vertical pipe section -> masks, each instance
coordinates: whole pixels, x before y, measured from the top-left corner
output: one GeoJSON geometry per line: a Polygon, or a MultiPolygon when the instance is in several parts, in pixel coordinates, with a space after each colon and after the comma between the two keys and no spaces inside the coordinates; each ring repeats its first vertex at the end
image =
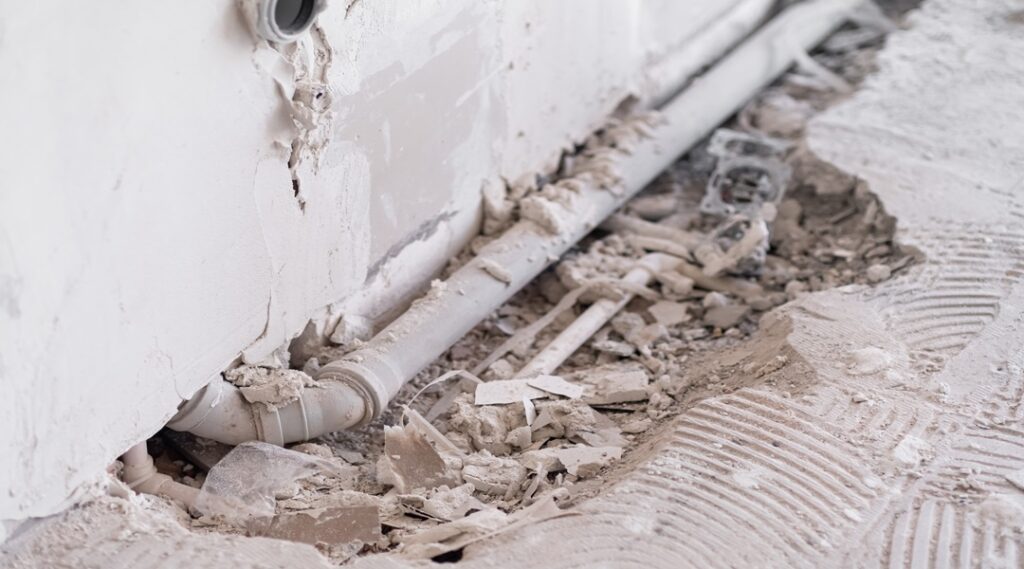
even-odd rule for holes
{"type": "Polygon", "coordinates": [[[360,349],[321,368],[317,379],[343,381],[361,385],[372,398],[374,417],[378,415],[404,384],[508,299],[674,161],[742,107],[754,95],[792,65],[798,49],[810,49],[835,29],[862,0],[813,0],[789,7],[660,110],[665,122],[626,155],[617,156],[615,167],[620,180],[612,192],[593,184],[580,187],[565,206],[571,213],[571,225],[554,234],[529,220],[520,221],[488,246],[429,295],[418,302],[360,349]]]}

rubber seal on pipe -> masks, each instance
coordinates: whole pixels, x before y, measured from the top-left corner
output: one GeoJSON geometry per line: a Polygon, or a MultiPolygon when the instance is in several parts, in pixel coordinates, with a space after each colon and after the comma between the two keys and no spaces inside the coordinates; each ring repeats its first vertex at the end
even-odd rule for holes
{"type": "MultiPolygon", "coordinates": [[[[316,377],[316,381],[337,381],[347,383],[363,396],[371,411],[357,425],[362,426],[379,417],[390,400],[391,394],[387,388],[388,378],[381,378],[370,366],[345,360],[338,360],[329,363],[321,368],[316,377]]],[[[383,361],[373,361],[374,367],[383,367],[392,377],[398,377],[396,372],[390,365],[383,361]]]]}
{"type": "Polygon", "coordinates": [[[281,421],[280,414],[277,409],[271,409],[261,405],[255,405],[254,408],[259,438],[264,442],[278,446],[282,446],[286,443],[285,439],[283,426],[281,421]]]}
{"type": "Polygon", "coordinates": [[[318,16],[326,7],[326,0],[257,0],[256,29],[260,36],[267,40],[279,43],[290,43],[295,41],[310,28],[314,25],[318,16]]]}

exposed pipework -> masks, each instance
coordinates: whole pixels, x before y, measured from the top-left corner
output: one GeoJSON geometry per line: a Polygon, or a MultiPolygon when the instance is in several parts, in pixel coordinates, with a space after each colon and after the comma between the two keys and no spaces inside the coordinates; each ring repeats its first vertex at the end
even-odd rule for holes
{"type": "MultiPolygon", "coordinates": [[[[630,302],[636,295],[626,289],[619,299],[603,298],[593,303],[554,339],[530,360],[518,373],[518,377],[529,377],[552,373],[604,325],[630,302]]],[[[636,267],[628,272],[621,280],[628,285],[642,287],[647,285],[657,274],[674,269],[680,263],[680,259],[667,254],[651,253],[641,258],[636,267]]]]}
{"type": "Polygon", "coordinates": [[[122,479],[129,487],[137,492],[163,496],[180,501],[188,507],[194,506],[199,494],[199,489],[176,482],[169,476],[157,472],[153,459],[148,453],[146,443],[142,442],[130,448],[121,458],[123,464],[122,479]]]}
{"type": "Polygon", "coordinates": [[[594,183],[583,183],[567,196],[570,214],[557,234],[529,220],[520,221],[486,247],[426,299],[419,301],[360,349],[322,367],[316,377],[321,387],[305,389],[296,401],[277,409],[247,403],[235,387],[222,381],[212,383],[187,402],[167,426],[230,444],[256,439],[282,445],[367,423],[379,415],[404,384],[473,328],[681,156],[742,107],[754,95],[793,64],[799,50],[809,49],[838,27],[863,0],[811,0],[785,10],[659,110],[664,122],[654,128],[650,137],[637,143],[628,155],[616,153],[611,159],[619,179],[613,192],[594,183]]]}

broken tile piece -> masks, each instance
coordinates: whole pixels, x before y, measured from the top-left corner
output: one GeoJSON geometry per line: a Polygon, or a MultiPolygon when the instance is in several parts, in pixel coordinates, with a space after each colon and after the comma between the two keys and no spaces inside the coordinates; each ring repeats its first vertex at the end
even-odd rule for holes
{"type": "Polygon", "coordinates": [[[498,380],[482,382],[476,386],[474,404],[479,405],[492,405],[509,404],[521,402],[524,397],[531,399],[546,397],[546,392],[530,386],[527,379],[511,379],[509,380],[498,380]]]}
{"type": "Polygon", "coordinates": [[[432,489],[442,485],[455,485],[449,473],[445,462],[420,431],[414,427],[394,427],[384,426],[385,439],[384,452],[382,459],[387,476],[382,482],[391,483],[400,493],[407,493],[417,488],[432,489]]]}
{"type": "Polygon", "coordinates": [[[686,304],[676,302],[664,301],[660,301],[650,306],[647,309],[656,322],[665,326],[672,326],[689,321],[691,318],[686,304]]]}
{"type": "Polygon", "coordinates": [[[318,508],[295,512],[290,512],[276,515],[265,535],[271,537],[310,544],[323,543],[331,545],[341,545],[356,541],[367,543],[375,542],[381,538],[381,528],[377,506],[373,504],[318,508]]]}
{"type": "Polygon", "coordinates": [[[558,376],[546,375],[542,375],[527,380],[528,385],[543,391],[571,399],[577,399],[581,397],[584,391],[582,386],[571,383],[558,376]]]}

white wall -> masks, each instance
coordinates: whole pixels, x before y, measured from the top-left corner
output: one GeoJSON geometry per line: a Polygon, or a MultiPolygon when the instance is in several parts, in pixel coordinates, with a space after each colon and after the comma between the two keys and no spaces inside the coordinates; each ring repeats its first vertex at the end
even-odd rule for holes
{"type": "Polygon", "coordinates": [[[560,150],[595,129],[626,95],[658,87],[643,73],[734,2],[618,1],[336,0],[320,19],[333,60],[326,77],[333,91],[333,119],[316,122],[325,136],[318,165],[309,154],[297,169],[301,192],[296,197],[287,163],[296,134],[283,93],[295,88],[296,72],[286,59],[253,39],[233,1],[187,0],[172,2],[0,2],[0,413],[0,521],[50,514],[65,506],[124,449],[158,430],[181,402],[240,356],[257,361],[295,335],[327,306],[352,297],[366,313],[383,311],[428,278],[475,232],[482,180],[513,179],[551,164],[560,150]]]}

